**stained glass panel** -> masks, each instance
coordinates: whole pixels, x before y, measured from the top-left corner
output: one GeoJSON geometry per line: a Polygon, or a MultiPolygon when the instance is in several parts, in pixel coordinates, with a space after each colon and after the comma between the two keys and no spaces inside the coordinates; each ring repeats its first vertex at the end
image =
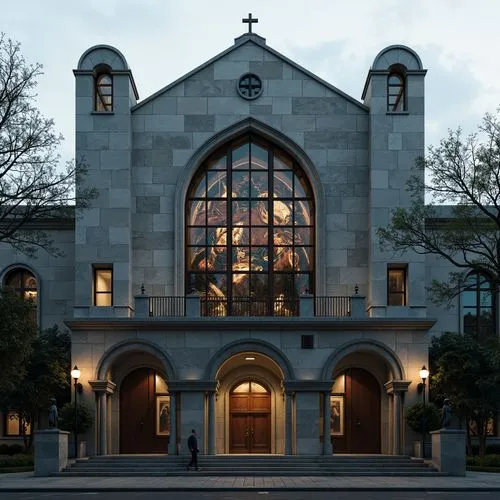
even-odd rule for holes
{"type": "Polygon", "coordinates": [[[314,206],[310,186],[299,167],[288,155],[271,145],[255,141],[249,136],[247,140],[228,145],[206,161],[195,178],[186,201],[187,242],[186,259],[186,288],[214,298],[214,313],[238,315],[293,315],[293,300],[306,290],[313,289],[314,267],[314,206]]]}

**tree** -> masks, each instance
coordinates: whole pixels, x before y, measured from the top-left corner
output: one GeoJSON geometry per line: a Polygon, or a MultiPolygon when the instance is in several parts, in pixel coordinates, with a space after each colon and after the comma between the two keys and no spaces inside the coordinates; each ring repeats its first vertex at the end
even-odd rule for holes
{"type": "Polygon", "coordinates": [[[432,375],[430,380],[433,396],[436,401],[442,401],[445,397],[449,398],[454,413],[465,423],[468,436],[469,452],[471,448],[471,442],[469,428],[469,422],[474,422],[476,427],[479,441],[479,452],[482,457],[486,449],[487,429],[488,421],[496,417],[500,408],[500,342],[498,338],[494,337],[479,341],[472,334],[462,334],[449,332],[432,340],[430,351],[431,371],[432,375]]]}
{"type": "MultiPolygon", "coordinates": [[[[50,404],[50,398],[56,397],[58,404],[62,404],[70,398],[70,361],[71,341],[70,334],[66,331],[62,331],[56,326],[44,331],[32,341],[32,352],[28,362],[25,376],[20,379],[15,389],[11,391],[4,404],[18,412],[20,421],[30,425],[32,430],[38,428],[41,416],[47,414],[50,404]]],[[[28,436],[23,432],[26,450],[30,449],[33,439],[33,432],[28,436]]]]}
{"type": "MultiPolygon", "coordinates": [[[[59,414],[60,422],[60,429],[74,433],[75,431],[75,407],[74,403],[68,402],[62,408],[59,414]]],[[[91,412],[85,404],[79,403],[77,405],[77,429],[79,434],[83,434],[93,426],[93,416],[91,412]]]]}
{"type": "Polygon", "coordinates": [[[9,290],[0,290],[0,403],[15,388],[18,381],[23,378],[27,370],[27,366],[33,350],[33,342],[37,333],[37,327],[33,319],[33,305],[9,290]]]}
{"type": "Polygon", "coordinates": [[[17,250],[33,256],[38,248],[43,248],[53,255],[60,254],[49,234],[40,228],[40,221],[58,220],[73,217],[75,208],[85,208],[96,195],[96,189],[81,187],[75,195],[75,184],[79,185],[86,174],[86,166],[81,162],[67,162],[65,167],[60,165],[61,160],[58,150],[63,139],[54,129],[54,120],[44,118],[34,104],[37,80],[42,74],[42,66],[38,64],[28,65],[20,51],[20,45],[0,34],[0,242],[8,243],[17,250]]]}
{"type": "Polygon", "coordinates": [[[412,201],[409,208],[398,208],[393,211],[391,223],[385,228],[379,228],[377,232],[383,248],[390,247],[397,251],[414,251],[421,254],[437,255],[455,267],[456,271],[451,272],[446,281],[433,281],[429,289],[431,299],[437,303],[448,302],[468,286],[466,276],[472,272],[486,276],[496,291],[500,281],[500,133],[499,108],[496,115],[490,114],[485,115],[477,133],[464,138],[461,130],[449,131],[449,135],[441,141],[439,147],[429,147],[427,158],[419,158],[407,184],[412,201]],[[443,218],[444,207],[440,206],[446,203],[452,206],[446,207],[447,217],[443,218]],[[424,196],[429,200],[425,205],[424,196]]]}

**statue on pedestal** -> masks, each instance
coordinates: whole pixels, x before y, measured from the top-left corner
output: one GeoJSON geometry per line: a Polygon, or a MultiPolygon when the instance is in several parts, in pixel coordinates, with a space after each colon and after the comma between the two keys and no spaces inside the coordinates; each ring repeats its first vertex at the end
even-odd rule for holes
{"type": "Polygon", "coordinates": [[[442,428],[446,429],[450,427],[451,426],[452,416],[451,408],[449,399],[447,397],[444,401],[443,406],[441,410],[441,424],[442,428]]]}
{"type": "Polygon", "coordinates": [[[58,412],[55,398],[51,398],[50,401],[51,401],[51,405],[49,409],[48,416],[48,424],[50,429],[56,429],[58,426],[58,412]]]}

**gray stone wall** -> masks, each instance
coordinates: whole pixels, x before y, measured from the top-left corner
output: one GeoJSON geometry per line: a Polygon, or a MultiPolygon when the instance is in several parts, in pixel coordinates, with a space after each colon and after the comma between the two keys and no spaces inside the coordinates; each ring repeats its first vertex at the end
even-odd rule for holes
{"type": "Polygon", "coordinates": [[[133,215],[134,293],[138,293],[141,283],[145,284],[147,293],[154,295],[184,294],[183,283],[175,283],[174,265],[182,261],[183,244],[176,247],[174,235],[177,217],[184,207],[175,205],[174,194],[188,162],[200,146],[213,139],[215,134],[249,117],[266,124],[283,133],[305,152],[315,166],[320,185],[315,187],[324,197],[325,214],[320,214],[327,233],[316,243],[325,247],[323,262],[317,262],[317,268],[326,272],[326,288],[317,292],[332,295],[351,295],[355,284],[359,282],[361,294],[366,290],[368,258],[368,113],[363,106],[315,80],[259,45],[249,42],[240,46],[222,58],[209,64],[176,85],[171,86],[132,110],[133,141],[132,162],[133,196],[132,204],[136,209],[133,215]],[[236,88],[238,78],[248,70],[257,73],[263,80],[263,95],[252,101],[241,99],[236,88]]]}
{"type": "Polygon", "coordinates": [[[370,148],[369,231],[370,236],[369,249],[369,261],[370,265],[368,299],[370,316],[425,316],[426,299],[425,292],[425,257],[412,252],[403,255],[381,250],[376,230],[389,224],[392,210],[397,207],[408,207],[411,201],[405,187],[416,158],[424,154],[424,82],[425,72],[417,55],[408,48],[397,46],[383,50],[377,57],[369,74],[364,95],[365,102],[370,108],[370,148]],[[387,305],[387,272],[388,264],[400,264],[408,266],[408,307],[396,308],[387,305]],[[389,112],[387,106],[387,84],[389,69],[393,64],[405,64],[408,71],[406,75],[406,106],[403,112],[389,112]]]}
{"type": "Polygon", "coordinates": [[[105,312],[109,316],[128,316],[131,312],[131,214],[132,210],[130,162],[131,156],[131,133],[130,108],[136,103],[132,77],[121,54],[111,47],[97,47],[86,52],[79,62],[79,68],[75,70],[76,86],[76,156],[87,163],[89,173],[85,181],[86,185],[97,188],[99,196],[92,202],[92,207],[76,220],[75,256],[75,270],[76,274],[74,295],[76,316],[91,316],[104,311],[93,310],[93,265],[106,265],[113,268],[113,308],[105,312]],[[94,112],[94,69],[102,64],[108,64],[113,80],[113,112],[94,112]]]}
{"type": "Polygon", "coordinates": [[[49,237],[53,240],[56,247],[64,253],[61,257],[54,257],[42,249],[38,250],[36,259],[30,258],[23,254],[12,249],[10,245],[0,243],[0,278],[2,285],[8,272],[19,267],[24,267],[32,272],[37,279],[39,304],[38,309],[39,325],[42,330],[57,325],[61,328],[66,328],[63,321],[73,315],[73,295],[75,274],[74,269],[74,241],[75,235],[72,229],[56,230],[48,231],[49,237]]]}

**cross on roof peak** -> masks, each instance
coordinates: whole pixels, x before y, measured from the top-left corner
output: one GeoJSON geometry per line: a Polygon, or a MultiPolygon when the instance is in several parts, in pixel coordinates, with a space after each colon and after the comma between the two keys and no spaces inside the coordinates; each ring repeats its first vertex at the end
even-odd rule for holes
{"type": "Polygon", "coordinates": [[[250,12],[248,15],[248,18],[243,18],[242,21],[243,23],[247,23],[249,25],[249,29],[248,33],[252,33],[252,24],[254,23],[258,23],[258,18],[252,18],[252,14],[250,12]]]}

